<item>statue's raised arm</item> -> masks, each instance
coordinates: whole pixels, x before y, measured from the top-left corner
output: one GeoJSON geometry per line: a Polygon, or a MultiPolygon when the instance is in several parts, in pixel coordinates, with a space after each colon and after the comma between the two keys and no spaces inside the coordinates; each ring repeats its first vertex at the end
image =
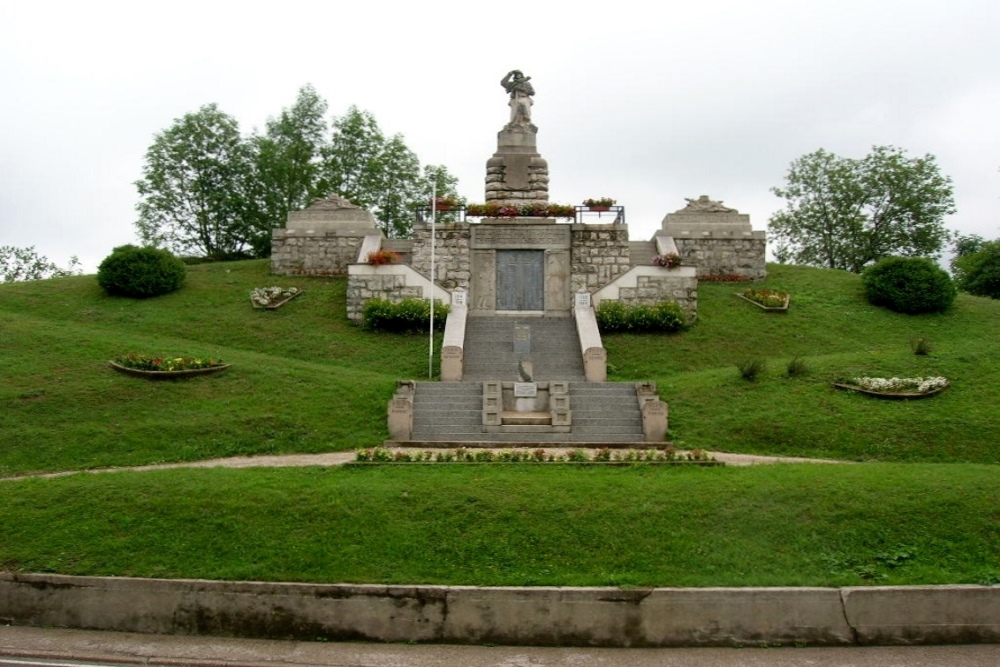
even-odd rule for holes
{"type": "Polygon", "coordinates": [[[531,125],[531,107],[533,103],[532,97],[535,93],[529,77],[525,77],[520,70],[512,70],[505,75],[500,83],[510,95],[509,105],[511,109],[510,125],[531,125]]]}

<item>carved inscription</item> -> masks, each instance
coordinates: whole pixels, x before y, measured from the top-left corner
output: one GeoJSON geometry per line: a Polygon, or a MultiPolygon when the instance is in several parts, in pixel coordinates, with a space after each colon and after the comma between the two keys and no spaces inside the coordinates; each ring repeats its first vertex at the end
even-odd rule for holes
{"type": "Polygon", "coordinates": [[[562,247],[568,247],[569,241],[569,227],[555,225],[540,227],[511,225],[495,226],[480,225],[473,227],[472,242],[474,248],[542,248],[555,246],[562,247]]]}

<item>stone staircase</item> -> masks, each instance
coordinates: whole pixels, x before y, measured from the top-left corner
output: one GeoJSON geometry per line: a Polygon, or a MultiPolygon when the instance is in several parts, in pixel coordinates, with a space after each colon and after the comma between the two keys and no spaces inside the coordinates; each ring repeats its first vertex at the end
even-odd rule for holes
{"type": "Polygon", "coordinates": [[[536,445],[557,446],[561,445],[619,446],[643,442],[642,420],[633,383],[589,383],[580,381],[569,383],[573,426],[571,433],[485,433],[482,424],[482,382],[417,382],[414,395],[413,441],[439,447],[497,443],[501,446],[536,445]]]}
{"type": "Polygon", "coordinates": [[[655,242],[651,241],[629,241],[630,263],[631,267],[642,266],[651,266],[653,257],[658,254],[655,242]]]}
{"type": "Polygon", "coordinates": [[[488,380],[511,381],[519,380],[518,372],[519,362],[530,361],[533,368],[533,380],[538,381],[564,380],[582,382],[585,378],[582,356],[575,321],[570,317],[545,318],[541,317],[470,317],[467,322],[464,349],[464,368],[463,379],[467,381],[484,381],[488,380]],[[530,332],[529,352],[515,351],[515,326],[527,326],[530,332]]]}

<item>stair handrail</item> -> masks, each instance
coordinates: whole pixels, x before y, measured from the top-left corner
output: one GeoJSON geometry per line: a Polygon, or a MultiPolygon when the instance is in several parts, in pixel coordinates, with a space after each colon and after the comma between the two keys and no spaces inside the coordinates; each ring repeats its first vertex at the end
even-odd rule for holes
{"type": "Polygon", "coordinates": [[[445,324],[444,336],[442,342],[440,366],[441,382],[462,382],[464,371],[464,345],[468,312],[466,293],[457,289],[452,295],[451,309],[445,324]]]}
{"type": "Polygon", "coordinates": [[[583,359],[586,382],[605,382],[607,378],[607,356],[602,341],[597,323],[595,309],[590,305],[580,305],[575,306],[573,311],[583,359]]]}

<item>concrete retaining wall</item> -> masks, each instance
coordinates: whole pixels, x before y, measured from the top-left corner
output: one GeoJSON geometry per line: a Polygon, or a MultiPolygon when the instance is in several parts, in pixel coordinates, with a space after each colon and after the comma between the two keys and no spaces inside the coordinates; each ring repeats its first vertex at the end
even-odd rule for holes
{"type": "Polygon", "coordinates": [[[310,640],[314,639],[630,647],[717,646],[801,643],[818,645],[1000,642],[1000,587],[960,586],[883,588],[752,588],[738,589],[489,588],[430,586],[331,585],[87,577],[0,573],[0,623],[169,634],[189,634],[310,640]]]}

